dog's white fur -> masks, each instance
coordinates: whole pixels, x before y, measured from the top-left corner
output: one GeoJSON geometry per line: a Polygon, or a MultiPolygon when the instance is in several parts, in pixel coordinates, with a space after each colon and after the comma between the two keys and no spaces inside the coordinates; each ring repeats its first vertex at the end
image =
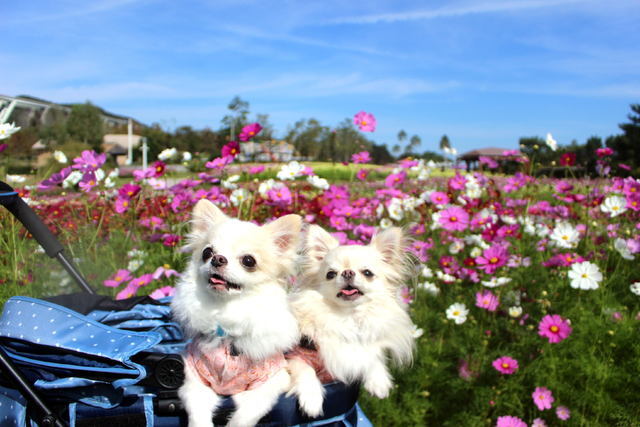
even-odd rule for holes
{"type": "MultiPolygon", "coordinates": [[[[410,262],[405,253],[406,242],[402,230],[396,227],[385,230],[374,236],[368,246],[350,245],[340,246],[338,241],[320,227],[312,224],[306,231],[302,273],[299,278],[299,290],[291,294],[291,305],[300,327],[301,334],[310,338],[316,344],[327,371],[336,379],[345,383],[360,381],[366,390],[378,398],[386,398],[392,386],[392,379],[387,367],[387,354],[399,364],[410,363],[414,349],[413,323],[398,296],[398,292],[409,271],[410,262]],[[347,270],[353,271],[355,275],[351,283],[363,294],[352,301],[337,296],[349,281],[341,273],[347,270]],[[335,278],[328,279],[327,274],[330,270],[336,272],[335,278]],[[365,269],[373,272],[372,278],[364,276],[365,269]]],[[[298,359],[288,361],[293,384],[289,393],[297,396],[301,407],[310,417],[322,414],[323,387],[310,366],[298,359]]]]}
{"type": "MultiPolygon", "coordinates": [[[[219,326],[232,338],[235,349],[253,360],[258,361],[291,348],[300,338],[297,324],[288,305],[286,289],[288,279],[294,271],[294,263],[302,221],[298,215],[287,215],[262,226],[228,217],[212,203],[203,199],[195,205],[192,216],[192,227],[186,247],[193,253],[191,259],[177,286],[171,309],[189,337],[198,337],[203,353],[221,345],[221,338],[215,334],[219,326]],[[241,289],[214,290],[209,284],[210,274],[220,274],[227,281],[241,285],[241,289]],[[214,253],[222,255],[229,261],[225,266],[214,266],[210,259],[203,260],[203,252],[206,247],[212,248],[214,253]],[[244,255],[251,255],[256,261],[256,267],[249,269],[242,265],[244,255]]],[[[248,426],[256,424],[274,405],[279,395],[289,387],[290,379],[287,371],[283,369],[257,388],[239,393],[232,397],[237,408],[227,425],[234,426],[248,426]]],[[[178,391],[188,413],[190,426],[211,426],[213,415],[222,398],[202,382],[197,372],[187,365],[184,384],[178,391]]]]}

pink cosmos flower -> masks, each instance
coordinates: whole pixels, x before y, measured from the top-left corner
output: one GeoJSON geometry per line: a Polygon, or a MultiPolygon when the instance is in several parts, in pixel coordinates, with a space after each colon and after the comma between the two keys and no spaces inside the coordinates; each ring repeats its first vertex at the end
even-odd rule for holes
{"type": "Polygon", "coordinates": [[[126,197],[118,196],[116,199],[115,204],[115,208],[114,208],[117,213],[122,213],[126,211],[127,211],[130,206],[130,199],[126,197]]]}
{"type": "Polygon", "coordinates": [[[251,175],[259,174],[265,170],[265,166],[261,165],[257,165],[259,166],[254,166],[249,169],[248,173],[251,175]]]}
{"type": "Polygon", "coordinates": [[[497,359],[492,362],[492,366],[501,373],[508,375],[512,374],[519,368],[518,361],[508,356],[504,356],[497,359]]]}
{"type": "Polygon", "coordinates": [[[175,270],[169,268],[169,266],[165,264],[165,265],[158,267],[152,275],[153,279],[157,280],[163,277],[168,278],[173,277],[171,276],[179,277],[180,273],[175,270]]]}
{"type": "Polygon", "coordinates": [[[139,287],[135,285],[130,282],[128,285],[117,294],[115,299],[118,300],[126,299],[135,296],[139,287]]]}
{"type": "Polygon", "coordinates": [[[139,185],[137,185],[130,183],[126,183],[118,190],[118,194],[122,197],[130,198],[134,197],[140,192],[141,188],[139,185]]]}
{"type": "Polygon", "coordinates": [[[349,230],[351,227],[347,220],[344,216],[335,215],[331,215],[329,219],[331,227],[335,229],[340,231],[349,230]]]}
{"type": "Polygon", "coordinates": [[[405,286],[403,286],[400,291],[400,295],[402,303],[407,304],[407,305],[412,303],[414,298],[409,287],[405,286]]]}
{"type": "Polygon", "coordinates": [[[161,299],[167,297],[173,296],[175,292],[175,288],[171,286],[166,286],[161,288],[157,289],[150,294],[149,296],[154,299],[161,299]]]}
{"type": "Polygon", "coordinates": [[[244,126],[241,132],[238,137],[240,141],[245,142],[249,141],[259,133],[263,128],[258,122],[244,126]]]}
{"type": "Polygon", "coordinates": [[[497,422],[496,427],[527,427],[527,425],[524,421],[517,417],[511,416],[502,416],[497,419],[497,422]]]}
{"type": "Polygon", "coordinates": [[[63,183],[66,178],[70,175],[72,171],[72,167],[66,167],[58,172],[53,174],[48,178],[44,180],[38,184],[38,190],[45,190],[56,186],[63,183]]]}
{"type": "Polygon", "coordinates": [[[435,191],[430,194],[430,198],[431,202],[437,205],[444,205],[448,204],[450,200],[447,194],[443,192],[437,191],[435,191]]]}
{"type": "Polygon", "coordinates": [[[173,234],[167,234],[163,235],[163,245],[169,247],[176,247],[182,238],[181,236],[173,234]]]}
{"type": "Polygon", "coordinates": [[[353,154],[351,160],[353,163],[360,164],[364,164],[372,162],[370,161],[372,160],[368,151],[361,151],[363,152],[355,153],[353,154]]]}
{"type": "Polygon", "coordinates": [[[369,173],[369,171],[368,170],[363,168],[364,169],[360,169],[356,174],[356,178],[360,180],[361,181],[365,181],[369,173]]]}
{"type": "Polygon", "coordinates": [[[166,164],[163,162],[158,160],[152,165],[153,175],[152,177],[156,177],[157,178],[163,176],[165,172],[166,168],[166,164]]]}
{"type": "Polygon", "coordinates": [[[84,173],[82,178],[78,185],[81,189],[82,191],[87,192],[91,191],[98,184],[96,176],[94,172],[93,171],[89,171],[84,173]]]}
{"type": "Polygon", "coordinates": [[[0,153],[1,153],[7,149],[8,148],[8,144],[4,143],[2,144],[0,144],[0,153]]]}
{"type": "Polygon", "coordinates": [[[353,122],[361,131],[366,132],[374,132],[376,127],[377,122],[373,114],[368,113],[364,111],[359,111],[354,117],[353,122]]]}
{"type": "Polygon", "coordinates": [[[462,207],[454,206],[441,211],[439,217],[438,221],[442,227],[446,230],[451,231],[464,231],[468,227],[469,221],[469,215],[462,207]]]}
{"type": "Polygon", "coordinates": [[[206,168],[220,170],[222,169],[229,164],[233,162],[233,157],[227,156],[223,157],[218,157],[206,163],[205,166],[206,168]]]}
{"type": "Polygon", "coordinates": [[[489,157],[484,156],[480,156],[478,160],[479,160],[479,164],[483,164],[487,166],[490,169],[495,169],[499,167],[499,164],[493,159],[489,157]]]}
{"type": "Polygon", "coordinates": [[[407,176],[406,172],[404,171],[400,171],[400,172],[393,174],[393,173],[388,175],[385,179],[385,186],[390,188],[394,188],[399,185],[403,184],[407,176]]]}
{"type": "Polygon", "coordinates": [[[456,174],[456,175],[448,180],[448,186],[453,190],[462,190],[465,188],[467,180],[465,177],[457,173],[456,174]]]}
{"type": "Polygon", "coordinates": [[[569,409],[565,406],[558,406],[556,409],[556,414],[559,419],[564,421],[570,418],[570,413],[569,409]]]}
{"type": "Polygon", "coordinates": [[[551,391],[544,387],[536,387],[535,391],[531,394],[535,405],[537,406],[540,411],[552,408],[552,403],[554,402],[554,398],[551,391]]]}
{"type": "Polygon", "coordinates": [[[499,298],[489,290],[484,290],[484,291],[476,293],[476,306],[487,310],[492,312],[496,310],[499,304],[499,298]]]}
{"type": "Polygon", "coordinates": [[[109,279],[105,280],[103,283],[104,286],[109,287],[117,287],[121,284],[132,279],[130,271],[125,269],[120,269],[109,279]]]}
{"type": "Polygon", "coordinates": [[[567,320],[558,315],[545,315],[538,325],[538,334],[548,339],[550,343],[559,343],[568,337],[572,333],[572,328],[567,320]]]}
{"type": "Polygon", "coordinates": [[[539,418],[535,418],[532,423],[531,427],[547,427],[547,425],[545,421],[543,419],[539,418]]]}
{"type": "Polygon", "coordinates": [[[484,250],[482,255],[478,256],[475,260],[478,268],[482,270],[487,274],[494,274],[497,269],[505,265],[509,258],[508,250],[503,246],[499,244],[496,244],[484,250]]]}
{"type": "Polygon", "coordinates": [[[276,206],[285,207],[292,203],[292,194],[287,186],[283,185],[283,186],[271,189],[267,191],[268,204],[276,206]]]}
{"type": "Polygon", "coordinates": [[[609,156],[613,154],[613,150],[612,149],[608,147],[606,147],[602,148],[596,149],[596,155],[599,157],[604,157],[609,156]]]}
{"type": "Polygon", "coordinates": [[[83,172],[90,172],[94,171],[98,169],[105,163],[106,159],[106,153],[99,154],[92,150],[86,150],[81,153],[81,156],[73,159],[74,163],[72,166],[73,169],[77,169],[83,172]]]}

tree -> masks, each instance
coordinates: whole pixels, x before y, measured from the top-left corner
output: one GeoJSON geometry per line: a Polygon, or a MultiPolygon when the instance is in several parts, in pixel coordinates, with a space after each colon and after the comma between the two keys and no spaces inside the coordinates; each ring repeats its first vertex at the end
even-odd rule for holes
{"type": "Polygon", "coordinates": [[[630,165],[633,169],[640,168],[640,104],[632,104],[630,107],[632,111],[627,117],[631,122],[619,124],[620,129],[623,131],[623,135],[608,138],[606,145],[614,150],[615,154],[613,160],[619,163],[624,163],[630,165]]]}
{"type": "Polygon", "coordinates": [[[441,137],[439,145],[440,150],[445,151],[447,151],[451,149],[451,145],[448,137],[446,134],[441,137]]]}
{"type": "Polygon", "coordinates": [[[101,145],[104,134],[104,123],[102,117],[102,111],[97,107],[88,101],[84,104],[76,104],[72,106],[71,112],[67,121],[67,131],[70,137],[90,145],[95,151],[101,151],[101,145]]]}
{"type": "Polygon", "coordinates": [[[289,129],[285,138],[290,143],[294,146],[296,150],[303,158],[312,159],[318,159],[322,150],[323,144],[329,144],[331,135],[328,127],[322,125],[318,120],[312,118],[298,120],[293,127],[289,129]]]}
{"type": "Polygon", "coordinates": [[[548,166],[551,162],[555,160],[557,156],[551,148],[547,145],[545,140],[540,137],[535,136],[533,137],[521,137],[519,140],[520,151],[528,157],[531,162],[535,162],[541,165],[548,166]]]}
{"type": "Polygon", "coordinates": [[[405,155],[407,155],[410,153],[414,153],[416,150],[421,144],[421,138],[417,135],[413,135],[411,138],[409,143],[405,150],[405,155]]]}
{"type": "Polygon", "coordinates": [[[247,118],[249,111],[249,102],[241,99],[239,96],[235,96],[229,103],[227,108],[231,111],[231,115],[225,115],[222,120],[223,125],[230,129],[230,134],[232,141],[240,131],[244,125],[248,124],[247,118]]]}

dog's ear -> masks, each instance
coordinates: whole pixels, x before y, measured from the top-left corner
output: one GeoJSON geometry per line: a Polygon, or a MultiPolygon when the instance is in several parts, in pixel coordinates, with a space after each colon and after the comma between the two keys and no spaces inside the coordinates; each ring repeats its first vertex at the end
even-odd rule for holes
{"type": "Polygon", "coordinates": [[[192,212],[192,232],[196,233],[205,232],[212,223],[217,223],[229,218],[217,207],[217,206],[207,199],[201,199],[196,204],[192,212]]]}
{"type": "Polygon", "coordinates": [[[406,243],[406,239],[401,228],[397,227],[390,227],[374,235],[371,241],[370,245],[377,249],[383,256],[383,260],[387,263],[391,265],[401,262],[404,256],[404,250],[406,243]]]}
{"type": "Polygon", "coordinates": [[[317,225],[312,225],[308,227],[305,238],[305,251],[310,261],[315,262],[319,262],[323,260],[329,251],[339,246],[339,241],[332,236],[321,227],[317,225]]]}
{"type": "Polygon", "coordinates": [[[273,237],[273,241],[280,252],[284,254],[293,251],[297,250],[302,223],[302,219],[299,215],[291,214],[279,218],[271,222],[264,226],[270,233],[273,237]]]}

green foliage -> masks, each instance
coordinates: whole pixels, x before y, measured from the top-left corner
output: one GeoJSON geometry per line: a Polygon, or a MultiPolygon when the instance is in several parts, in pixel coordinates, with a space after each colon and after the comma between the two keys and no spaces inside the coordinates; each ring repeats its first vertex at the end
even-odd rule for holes
{"type": "Polygon", "coordinates": [[[88,144],[96,151],[101,151],[100,148],[104,134],[104,123],[102,117],[102,113],[101,109],[88,102],[84,104],[77,104],[73,105],[68,119],[66,125],[67,131],[70,137],[88,144]]]}

